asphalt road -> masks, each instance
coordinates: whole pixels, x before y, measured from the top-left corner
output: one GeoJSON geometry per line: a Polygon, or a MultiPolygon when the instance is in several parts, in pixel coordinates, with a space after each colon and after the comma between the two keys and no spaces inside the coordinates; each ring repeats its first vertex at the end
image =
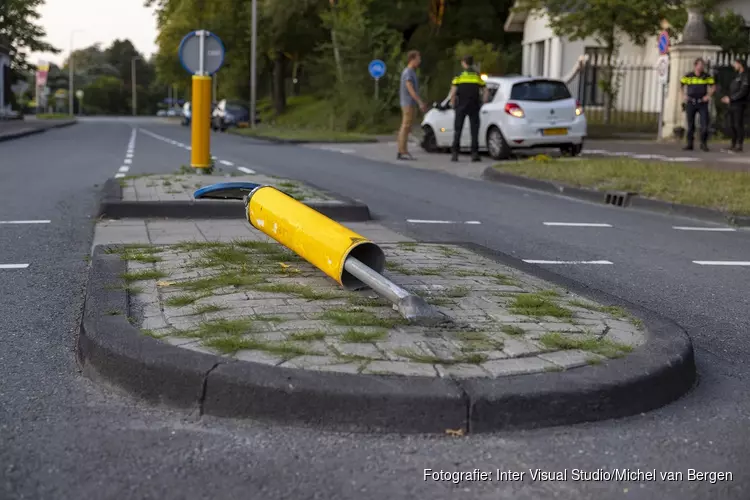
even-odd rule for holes
{"type": "Polygon", "coordinates": [[[669,406],[637,417],[568,427],[458,438],[337,434],[261,423],[203,418],[147,406],[79,376],[73,353],[92,234],[96,187],[127,165],[129,173],[170,172],[189,162],[189,130],[152,120],[87,120],[77,126],[0,144],[0,221],[48,219],[50,224],[0,224],[0,264],[30,264],[26,269],[0,269],[0,498],[134,498],[254,498],[273,499],[300,498],[569,499],[745,499],[750,497],[749,397],[747,388],[750,371],[748,267],[696,265],[693,261],[750,260],[750,232],[679,231],[672,226],[709,226],[699,222],[631,210],[616,209],[428,171],[370,161],[330,151],[263,143],[229,135],[214,135],[213,152],[227,169],[242,167],[303,180],[365,201],[386,226],[426,240],[473,241],[524,259],[580,261],[607,260],[613,264],[551,265],[553,271],[665,314],[686,328],[695,344],[701,382],[687,396],[669,406]],[[635,468],[684,472],[684,480],[644,482],[530,482],[528,469],[551,470],[635,468]],[[423,480],[425,469],[453,471],[479,469],[527,471],[525,482],[450,483],[423,480]],[[733,472],[733,481],[714,484],[687,480],[687,469],[733,472]],[[481,225],[408,223],[406,219],[480,221],[481,225]],[[613,227],[548,226],[544,222],[604,223],[613,227]],[[137,133],[131,158],[126,157],[133,125],[151,133],[137,133]]]}

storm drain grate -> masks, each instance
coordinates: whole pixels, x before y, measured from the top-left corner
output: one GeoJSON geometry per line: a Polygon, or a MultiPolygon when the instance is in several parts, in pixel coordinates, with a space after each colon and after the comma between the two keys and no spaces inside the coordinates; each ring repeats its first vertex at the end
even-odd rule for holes
{"type": "Polygon", "coordinates": [[[605,195],[605,204],[622,207],[626,207],[629,203],[630,193],[616,192],[606,192],[605,195]]]}

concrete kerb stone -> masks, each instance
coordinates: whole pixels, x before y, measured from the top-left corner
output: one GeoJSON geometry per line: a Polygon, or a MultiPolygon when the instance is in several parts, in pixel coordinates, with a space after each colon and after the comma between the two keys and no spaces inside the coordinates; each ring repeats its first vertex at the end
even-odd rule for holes
{"type": "Polygon", "coordinates": [[[56,123],[45,123],[41,126],[34,126],[34,128],[28,128],[15,132],[11,132],[0,134],[0,142],[2,142],[42,133],[52,129],[61,128],[73,125],[77,123],[77,120],[67,120],[56,123]]]}
{"type": "Polygon", "coordinates": [[[126,263],[100,247],[95,248],[78,352],[86,373],[95,373],[150,401],[168,402],[185,407],[198,405],[202,413],[228,417],[260,417],[279,421],[339,429],[414,433],[443,433],[447,429],[463,429],[468,432],[489,432],[504,429],[541,427],[627,416],[660,407],[680,397],[692,387],[696,378],[692,344],[681,327],[653,313],[510,257],[478,246],[463,244],[466,248],[551,282],[603,304],[621,306],[642,320],[647,330],[647,342],[627,356],[578,369],[489,379],[453,379],[332,373],[280,368],[190,351],[159,342],[142,334],[121,315],[108,315],[111,310],[127,312],[127,293],[121,288],[120,274],[126,271],[126,263]]]}
{"type": "MultiPolygon", "coordinates": [[[[136,218],[211,219],[246,219],[246,214],[240,201],[233,203],[222,201],[209,200],[191,201],[123,201],[123,189],[118,179],[110,178],[103,185],[98,216],[111,219],[136,218]]],[[[369,209],[366,204],[316,188],[338,201],[329,203],[325,201],[305,203],[309,207],[334,220],[342,222],[360,222],[372,220],[369,209]]]]}
{"type": "Polygon", "coordinates": [[[467,379],[461,384],[470,402],[470,431],[475,432],[487,432],[499,429],[524,428],[569,424],[628,416],[658,408],[678,399],[692,388],[696,380],[696,370],[692,344],[687,334],[680,326],[655,312],[615,297],[606,292],[585,286],[580,283],[510,256],[473,243],[452,243],[557,285],[600,304],[621,307],[643,322],[646,333],[646,342],[625,357],[606,361],[601,364],[584,369],[506,377],[502,379],[467,379]]]}
{"type": "MultiPolygon", "coordinates": [[[[314,144],[340,144],[341,140],[315,140],[293,139],[287,139],[271,136],[256,136],[238,133],[234,133],[232,134],[250,139],[268,142],[281,145],[291,145],[314,144]]],[[[347,144],[367,144],[380,142],[376,138],[368,139],[363,138],[362,140],[354,141],[346,141],[347,144]]]]}
{"type": "MultiPolygon", "coordinates": [[[[623,208],[629,207],[643,209],[656,212],[682,216],[719,223],[725,223],[741,227],[750,227],[750,216],[741,216],[729,214],[719,210],[674,203],[642,197],[636,193],[630,195],[627,205],[623,208]]],[[[598,203],[606,203],[605,198],[607,193],[591,189],[574,187],[554,182],[530,178],[498,171],[493,166],[489,166],[482,172],[482,179],[490,181],[547,192],[598,203]]]]}

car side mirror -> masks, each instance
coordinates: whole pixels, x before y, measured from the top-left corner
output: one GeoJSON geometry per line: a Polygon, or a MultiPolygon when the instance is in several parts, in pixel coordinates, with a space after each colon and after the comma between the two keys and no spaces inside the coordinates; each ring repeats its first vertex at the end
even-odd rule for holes
{"type": "Polygon", "coordinates": [[[436,109],[439,109],[439,103],[436,101],[432,103],[432,107],[436,109]]]}

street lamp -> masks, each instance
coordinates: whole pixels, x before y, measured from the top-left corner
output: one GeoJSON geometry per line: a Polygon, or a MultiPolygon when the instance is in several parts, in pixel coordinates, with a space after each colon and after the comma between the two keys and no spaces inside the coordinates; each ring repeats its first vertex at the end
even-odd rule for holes
{"type": "Polygon", "coordinates": [[[251,82],[250,115],[250,124],[251,128],[256,128],[256,118],[257,76],[256,62],[257,40],[257,0],[252,0],[252,19],[251,42],[251,82]]]}
{"type": "Polygon", "coordinates": [[[132,91],[132,112],[133,116],[137,116],[137,98],[136,75],[136,61],[142,58],[139,56],[133,56],[131,59],[131,69],[132,91]]]}
{"type": "Polygon", "coordinates": [[[73,109],[74,107],[74,73],[73,50],[74,36],[76,33],[80,33],[85,30],[76,29],[78,30],[71,31],[70,37],[70,43],[69,66],[69,113],[72,117],[74,113],[73,109]]]}

